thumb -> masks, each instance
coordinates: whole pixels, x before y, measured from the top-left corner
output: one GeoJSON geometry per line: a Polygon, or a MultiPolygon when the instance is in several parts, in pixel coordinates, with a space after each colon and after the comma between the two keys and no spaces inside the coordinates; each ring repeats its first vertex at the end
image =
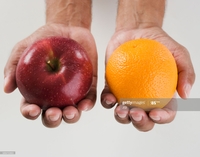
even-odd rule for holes
{"type": "Polygon", "coordinates": [[[13,49],[10,55],[10,57],[9,57],[4,69],[4,91],[5,93],[9,93],[13,92],[16,88],[17,87],[15,78],[16,68],[21,55],[26,47],[24,46],[22,46],[22,42],[21,42],[17,44],[16,45],[13,49]]]}
{"type": "Polygon", "coordinates": [[[180,97],[185,99],[189,97],[190,91],[192,87],[195,80],[195,74],[194,70],[190,56],[190,55],[186,48],[182,47],[180,51],[176,53],[179,54],[175,56],[176,64],[177,62],[178,74],[178,83],[177,90],[180,96],[180,97]]]}

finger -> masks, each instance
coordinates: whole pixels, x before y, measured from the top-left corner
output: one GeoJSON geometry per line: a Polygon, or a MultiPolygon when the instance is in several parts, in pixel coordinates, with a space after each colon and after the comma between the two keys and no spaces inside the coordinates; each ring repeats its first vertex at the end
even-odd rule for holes
{"type": "Polygon", "coordinates": [[[152,109],[154,110],[150,111],[149,116],[152,120],[153,121],[156,123],[161,124],[169,123],[173,121],[176,115],[177,107],[177,102],[175,98],[174,98],[162,109],[152,109]]]}
{"type": "Polygon", "coordinates": [[[43,111],[42,116],[42,121],[44,125],[45,126],[50,128],[54,128],[58,126],[59,126],[62,120],[62,112],[59,108],[53,107],[51,108],[50,108],[45,111],[43,111]]]}
{"type": "Polygon", "coordinates": [[[91,110],[94,106],[96,101],[96,89],[97,81],[97,77],[94,77],[93,81],[94,80],[89,92],[86,97],[77,104],[77,106],[78,110],[83,111],[87,111],[91,110]]]}
{"type": "Polygon", "coordinates": [[[4,77],[4,92],[6,93],[10,93],[14,91],[17,87],[15,79],[15,71],[11,71],[10,69],[9,75],[7,71],[7,73],[4,77]]]}
{"type": "Polygon", "coordinates": [[[13,49],[7,62],[4,69],[4,92],[6,93],[10,93],[16,89],[17,85],[16,86],[15,76],[17,64],[19,60],[21,55],[25,49],[26,47],[21,43],[23,42],[19,42],[13,49]]]}
{"type": "Polygon", "coordinates": [[[115,112],[114,116],[115,114],[115,119],[120,123],[125,124],[129,124],[130,123],[129,112],[129,108],[128,107],[123,105],[120,105],[115,108],[115,112]]]}
{"type": "Polygon", "coordinates": [[[146,132],[147,131],[151,131],[149,130],[153,129],[155,123],[149,118],[145,111],[139,108],[132,108],[130,111],[129,115],[133,125],[140,131],[146,132]]]}
{"type": "Polygon", "coordinates": [[[23,116],[28,119],[33,120],[37,119],[41,113],[41,111],[40,107],[34,104],[29,104],[23,97],[21,102],[20,109],[20,110],[23,116]]]}
{"type": "Polygon", "coordinates": [[[191,60],[190,55],[186,48],[182,47],[176,51],[181,51],[175,53],[179,55],[176,55],[175,58],[177,64],[178,72],[178,81],[177,90],[180,96],[180,97],[184,98],[188,98],[190,93],[190,91],[195,80],[195,74],[193,66],[191,60]]]}
{"type": "Polygon", "coordinates": [[[113,94],[112,94],[107,85],[105,85],[105,87],[102,92],[101,95],[101,102],[102,106],[108,109],[112,108],[117,102],[117,100],[113,94]]]}
{"type": "Polygon", "coordinates": [[[66,107],[63,111],[63,115],[62,115],[65,122],[68,123],[73,123],[77,122],[80,118],[81,114],[81,111],[80,111],[74,107],[73,106],[70,106],[66,107]]]}

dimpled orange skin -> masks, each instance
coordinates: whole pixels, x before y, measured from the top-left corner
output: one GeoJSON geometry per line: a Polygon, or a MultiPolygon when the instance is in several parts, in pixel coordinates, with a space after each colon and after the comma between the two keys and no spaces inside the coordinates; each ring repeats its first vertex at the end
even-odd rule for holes
{"type": "Polygon", "coordinates": [[[169,50],[165,46],[158,42],[154,40],[144,39],[138,39],[136,40],[132,40],[125,43],[120,46],[113,52],[108,61],[106,67],[106,80],[109,87],[111,91],[115,96],[119,103],[121,99],[133,100],[131,99],[136,98],[141,98],[145,100],[149,99],[150,100],[161,100],[160,102],[152,105],[146,104],[136,106],[146,110],[154,108],[163,108],[170,100],[173,96],[176,90],[178,76],[176,64],[174,58],[169,50]]]}

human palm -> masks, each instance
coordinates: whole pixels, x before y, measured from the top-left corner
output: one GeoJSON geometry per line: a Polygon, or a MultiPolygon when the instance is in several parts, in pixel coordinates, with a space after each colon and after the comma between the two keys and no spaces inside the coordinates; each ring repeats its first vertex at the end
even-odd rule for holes
{"type": "MultiPolygon", "coordinates": [[[[189,53],[186,48],[181,45],[174,40],[168,35],[160,28],[156,27],[150,27],[152,28],[139,29],[125,30],[121,30],[115,33],[112,37],[107,47],[106,54],[106,64],[108,59],[114,50],[122,44],[127,41],[135,39],[144,38],[156,40],[166,46],[170,51],[174,57],[177,65],[178,71],[178,80],[177,91],[181,98],[188,98],[190,90],[194,82],[195,76],[193,66],[190,57],[189,53]]],[[[118,122],[123,123],[127,123],[132,122],[134,126],[138,129],[142,131],[147,131],[152,129],[155,123],[166,123],[171,122],[174,118],[176,114],[176,102],[171,102],[162,109],[154,109],[147,113],[143,110],[138,108],[134,108],[130,110],[127,107],[119,105],[115,108],[115,117],[118,122]]],[[[107,84],[106,84],[101,96],[101,100],[102,104],[105,108],[112,108],[117,102],[116,98],[111,92],[107,84]]]]}
{"type": "MultiPolygon", "coordinates": [[[[62,119],[68,123],[74,123],[78,121],[80,117],[82,111],[86,111],[91,109],[94,105],[96,100],[96,96],[97,74],[97,55],[95,42],[89,30],[79,27],[69,27],[59,24],[50,24],[42,27],[37,30],[32,34],[28,37],[18,43],[14,47],[5,67],[4,71],[5,81],[4,91],[7,93],[14,91],[17,87],[15,79],[15,75],[16,67],[21,55],[25,49],[36,41],[47,37],[56,36],[60,36],[73,39],[83,46],[91,60],[93,67],[93,80],[92,85],[90,90],[84,99],[83,99],[77,104],[77,108],[73,107],[74,106],[69,106],[65,108],[61,111],[59,108],[53,107],[43,112],[42,117],[43,124],[48,127],[57,127],[61,123],[62,119]]],[[[39,117],[41,111],[40,107],[36,104],[29,104],[23,97],[20,109],[23,116],[29,119],[33,120],[39,117]]]]}

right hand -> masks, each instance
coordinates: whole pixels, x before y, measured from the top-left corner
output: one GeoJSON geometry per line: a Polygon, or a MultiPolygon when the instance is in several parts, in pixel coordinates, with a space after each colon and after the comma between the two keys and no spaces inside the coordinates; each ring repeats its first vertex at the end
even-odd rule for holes
{"type": "MultiPolygon", "coordinates": [[[[86,97],[77,104],[78,107],[69,106],[63,109],[62,111],[58,108],[54,107],[50,108],[43,112],[42,116],[42,120],[43,124],[47,127],[57,127],[61,123],[62,119],[68,123],[74,123],[78,121],[81,115],[81,111],[87,111],[93,108],[96,101],[96,97],[97,75],[97,55],[95,42],[93,37],[89,30],[85,28],[77,27],[68,27],[64,25],[60,24],[49,24],[40,28],[28,37],[21,41],[15,45],[5,67],[4,72],[4,90],[6,93],[10,93],[14,91],[17,87],[15,77],[16,68],[19,60],[24,50],[36,41],[46,37],[57,36],[67,37],[72,39],[76,41],[83,46],[91,60],[93,67],[93,80],[91,88],[89,92],[86,97]]],[[[21,104],[20,110],[23,116],[29,119],[33,120],[39,117],[41,113],[41,109],[37,104],[29,104],[23,97],[21,104]]]]}

